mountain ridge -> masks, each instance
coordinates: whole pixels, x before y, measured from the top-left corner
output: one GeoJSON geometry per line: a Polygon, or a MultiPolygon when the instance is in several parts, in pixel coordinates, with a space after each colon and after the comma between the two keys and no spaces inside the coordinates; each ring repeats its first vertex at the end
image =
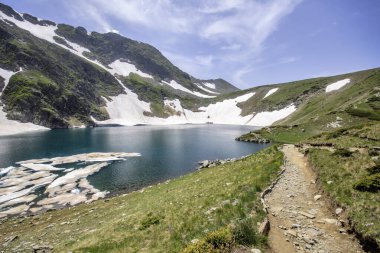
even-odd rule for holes
{"type": "MultiPolygon", "coordinates": [[[[368,99],[373,88],[372,84],[366,84],[362,91],[365,96],[359,97],[346,90],[355,90],[355,84],[361,82],[372,75],[379,75],[379,70],[375,69],[329,77],[323,77],[285,83],[260,86],[244,90],[239,90],[223,79],[200,80],[184,72],[170,62],[153,46],[126,38],[114,33],[103,34],[95,32],[88,33],[86,29],[39,19],[29,14],[20,14],[8,6],[0,4],[0,75],[4,81],[0,83],[2,89],[0,115],[3,125],[21,123],[30,123],[50,128],[61,128],[106,125],[175,124],[198,123],[233,124],[263,126],[269,126],[276,122],[291,122],[292,115],[300,114],[310,101],[317,103],[327,98],[340,97],[340,91],[348,96],[354,96],[361,101],[368,99]],[[328,94],[324,91],[325,87],[346,78],[351,81],[337,91],[328,94]]],[[[7,128],[0,129],[1,134],[7,134],[7,128]]],[[[24,130],[29,130],[20,126],[24,130]]]]}

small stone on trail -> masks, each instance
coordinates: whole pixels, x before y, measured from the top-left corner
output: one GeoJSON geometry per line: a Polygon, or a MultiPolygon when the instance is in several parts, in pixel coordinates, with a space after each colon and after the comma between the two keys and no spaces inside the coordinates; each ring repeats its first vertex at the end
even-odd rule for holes
{"type": "Polygon", "coordinates": [[[322,220],[326,223],[335,225],[339,225],[339,224],[338,220],[335,219],[325,218],[323,219],[322,220]]]}
{"type": "Polygon", "coordinates": [[[297,233],[293,230],[289,230],[285,233],[288,235],[290,235],[294,237],[297,237],[297,233]]]}
{"type": "Polygon", "coordinates": [[[297,212],[300,214],[310,219],[314,219],[315,217],[315,216],[309,213],[304,212],[300,211],[302,212],[297,212]]]}
{"type": "Polygon", "coordinates": [[[315,201],[317,201],[323,196],[319,195],[315,195],[314,198],[315,201]]]}
{"type": "Polygon", "coordinates": [[[292,224],[291,228],[293,229],[295,228],[299,228],[302,226],[299,224],[292,224]]]}
{"type": "Polygon", "coordinates": [[[339,233],[346,233],[347,231],[345,229],[341,228],[339,229],[339,233]]]}
{"type": "Polygon", "coordinates": [[[335,211],[336,214],[339,215],[343,212],[343,209],[341,208],[337,208],[335,211]]]}
{"type": "Polygon", "coordinates": [[[261,253],[261,250],[259,249],[251,249],[251,252],[254,253],[261,253]]]}

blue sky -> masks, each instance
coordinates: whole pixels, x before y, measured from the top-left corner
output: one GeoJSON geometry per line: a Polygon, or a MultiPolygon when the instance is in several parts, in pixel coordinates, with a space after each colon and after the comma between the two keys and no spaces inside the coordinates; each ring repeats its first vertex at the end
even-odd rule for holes
{"type": "Polygon", "coordinates": [[[205,79],[221,77],[241,88],[246,88],[258,85],[290,81],[320,76],[325,76],[371,68],[380,67],[380,0],[190,0],[186,1],[170,0],[0,0],[20,12],[26,12],[38,17],[76,26],[82,25],[89,30],[103,32],[114,31],[130,38],[148,43],[156,47],[177,66],[196,77],[205,79]]]}

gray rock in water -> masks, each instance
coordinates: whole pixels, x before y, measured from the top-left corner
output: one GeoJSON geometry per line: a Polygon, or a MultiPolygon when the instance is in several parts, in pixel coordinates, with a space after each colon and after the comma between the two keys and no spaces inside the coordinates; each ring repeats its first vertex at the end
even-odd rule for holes
{"type": "Polygon", "coordinates": [[[208,165],[210,161],[209,160],[206,160],[198,162],[198,164],[204,167],[208,165]]]}

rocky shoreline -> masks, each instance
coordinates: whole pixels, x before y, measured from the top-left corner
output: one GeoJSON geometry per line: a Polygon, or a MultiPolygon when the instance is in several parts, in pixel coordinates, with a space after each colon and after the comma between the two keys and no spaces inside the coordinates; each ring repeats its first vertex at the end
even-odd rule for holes
{"type": "Polygon", "coordinates": [[[251,132],[247,134],[236,138],[234,139],[237,141],[249,142],[253,143],[264,144],[270,143],[272,142],[268,139],[262,138],[260,135],[253,132],[251,132]]]}
{"type": "Polygon", "coordinates": [[[198,170],[206,168],[214,167],[219,165],[223,165],[223,164],[231,162],[235,162],[237,161],[245,158],[249,156],[247,155],[248,156],[243,156],[239,158],[229,158],[225,159],[207,160],[199,161],[198,163],[199,167],[196,169],[198,170]]]}

